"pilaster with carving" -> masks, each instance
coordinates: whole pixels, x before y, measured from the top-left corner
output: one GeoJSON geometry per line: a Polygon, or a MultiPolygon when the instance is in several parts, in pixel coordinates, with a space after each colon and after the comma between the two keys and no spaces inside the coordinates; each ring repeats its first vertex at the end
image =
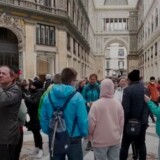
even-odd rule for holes
{"type": "Polygon", "coordinates": [[[129,72],[138,67],[138,61],[137,63],[138,58],[137,53],[137,33],[138,21],[137,12],[136,10],[132,10],[131,12],[130,10],[129,17],[129,26],[128,24],[129,28],[130,38],[129,48],[128,63],[128,70],[129,72]]]}

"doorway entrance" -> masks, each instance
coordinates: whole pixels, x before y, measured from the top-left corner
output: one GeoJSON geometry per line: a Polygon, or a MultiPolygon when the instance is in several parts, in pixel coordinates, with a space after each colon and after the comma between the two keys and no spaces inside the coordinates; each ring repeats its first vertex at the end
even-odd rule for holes
{"type": "Polygon", "coordinates": [[[13,32],[8,29],[1,27],[0,28],[0,65],[7,65],[14,66],[18,68],[19,68],[19,61],[18,44],[18,40],[16,36],[13,32]]]}

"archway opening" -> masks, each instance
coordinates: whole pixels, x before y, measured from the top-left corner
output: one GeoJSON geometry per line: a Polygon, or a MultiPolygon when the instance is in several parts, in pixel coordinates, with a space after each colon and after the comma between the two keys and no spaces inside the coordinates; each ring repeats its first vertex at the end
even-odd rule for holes
{"type": "Polygon", "coordinates": [[[127,72],[127,50],[125,46],[121,43],[117,43],[117,42],[115,43],[110,43],[106,46],[105,51],[105,76],[108,77],[115,77],[126,76],[127,72]]]}
{"type": "Polygon", "coordinates": [[[0,28],[0,65],[11,65],[16,67],[19,68],[19,61],[18,44],[18,40],[16,36],[13,32],[8,29],[1,27],[0,28]]]}

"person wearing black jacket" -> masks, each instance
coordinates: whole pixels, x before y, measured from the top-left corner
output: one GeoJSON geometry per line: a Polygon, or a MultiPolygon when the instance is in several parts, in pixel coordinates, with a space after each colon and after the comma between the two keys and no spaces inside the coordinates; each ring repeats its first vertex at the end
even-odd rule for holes
{"type": "Polygon", "coordinates": [[[1,66],[0,69],[0,160],[14,160],[15,154],[16,145],[17,145],[19,141],[19,137],[18,118],[18,113],[20,106],[22,97],[22,93],[21,89],[17,86],[15,82],[16,78],[16,74],[13,68],[8,66],[1,66]]]}
{"type": "Polygon", "coordinates": [[[41,129],[39,120],[38,115],[38,108],[40,100],[41,97],[44,91],[43,87],[43,83],[39,80],[37,80],[32,83],[30,90],[31,95],[25,97],[25,101],[28,111],[29,117],[30,115],[30,120],[26,126],[27,126],[28,130],[31,130],[33,133],[35,145],[35,149],[34,149],[32,154],[36,154],[37,159],[38,158],[41,158],[43,156],[42,141],[42,137],[40,133],[40,129],[41,129]]]}
{"type": "Polygon", "coordinates": [[[127,160],[128,154],[128,150],[131,143],[134,142],[136,149],[137,152],[138,150],[138,154],[139,160],[146,160],[146,147],[145,140],[146,130],[148,126],[148,109],[144,100],[144,95],[146,91],[146,88],[140,82],[139,70],[134,70],[128,74],[129,84],[129,86],[124,89],[124,93],[122,103],[122,105],[124,109],[125,117],[125,121],[123,135],[120,153],[120,160],[127,160]],[[135,119],[139,120],[141,124],[141,128],[139,134],[136,136],[132,136],[128,134],[126,130],[127,124],[130,119],[135,119]]]}

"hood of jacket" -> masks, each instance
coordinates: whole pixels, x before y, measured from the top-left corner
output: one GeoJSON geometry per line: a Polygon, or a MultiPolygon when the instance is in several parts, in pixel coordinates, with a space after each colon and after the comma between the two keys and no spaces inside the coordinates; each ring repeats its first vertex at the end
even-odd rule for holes
{"type": "Polygon", "coordinates": [[[73,86],[69,85],[59,84],[55,84],[52,88],[49,94],[51,94],[52,100],[55,108],[56,107],[62,107],[64,103],[71,93],[72,94],[75,90],[75,88],[73,86]]]}
{"type": "Polygon", "coordinates": [[[107,79],[106,79],[101,82],[100,91],[100,97],[111,98],[114,96],[114,85],[112,81],[113,80],[107,79]]]}

